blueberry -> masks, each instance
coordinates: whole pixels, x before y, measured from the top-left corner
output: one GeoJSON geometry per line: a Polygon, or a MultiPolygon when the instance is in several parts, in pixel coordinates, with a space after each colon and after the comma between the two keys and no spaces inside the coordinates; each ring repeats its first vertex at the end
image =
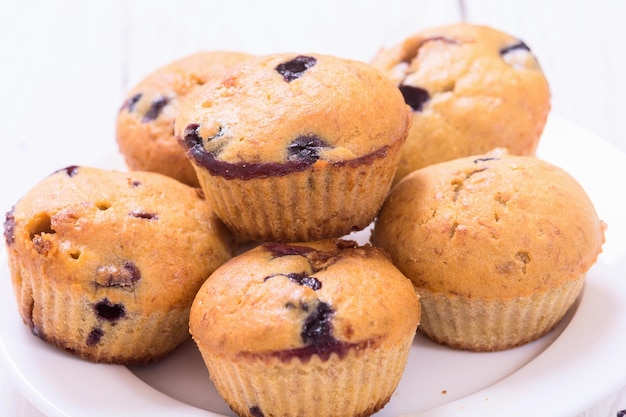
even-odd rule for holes
{"type": "Polygon", "coordinates": [[[164,107],[168,104],[169,100],[163,96],[161,96],[153,100],[150,107],[142,119],[142,122],[146,123],[156,119],[159,115],[164,107]]]}
{"type": "Polygon", "coordinates": [[[110,321],[115,321],[120,319],[125,316],[125,310],[123,304],[113,304],[106,298],[105,298],[96,304],[94,308],[97,315],[101,318],[110,321]]]}
{"type": "Polygon", "coordinates": [[[521,40],[516,43],[512,45],[503,48],[499,51],[500,55],[505,55],[508,53],[519,50],[525,50],[529,52],[531,52],[530,48],[521,40]]]}
{"type": "Polygon", "coordinates": [[[122,109],[127,108],[129,112],[133,112],[136,105],[143,95],[140,93],[138,93],[127,99],[125,103],[122,105],[122,109]]]}
{"type": "Polygon", "coordinates": [[[158,220],[158,215],[154,213],[151,213],[134,211],[129,213],[129,215],[130,215],[137,218],[149,220],[158,220]]]}
{"type": "Polygon", "coordinates": [[[199,124],[192,123],[194,124],[190,124],[185,128],[182,143],[187,150],[193,149],[197,150],[202,147],[202,140],[198,132],[199,128],[199,124]]]}
{"type": "Polygon", "coordinates": [[[427,90],[421,88],[408,85],[400,85],[399,88],[403,96],[405,101],[412,109],[412,110],[417,112],[422,111],[424,104],[430,100],[430,96],[427,90]]]}
{"type": "Polygon", "coordinates": [[[322,284],[317,278],[310,276],[305,271],[300,273],[278,274],[271,275],[264,278],[264,281],[277,276],[286,276],[290,281],[295,283],[299,285],[308,287],[314,290],[319,290],[322,286],[322,284]]]}
{"type": "Polygon", "coordinates": [[[290,279],[290,281],[294,282],[302,286],[306,286],[314,290],[318,290],[322,287],[322,283],[316,278],[308,275],[305,271],[301,273],[291,273],[286,276],[290,279]]]}
{"type": "Polygon", "coordinates": [[[290,82],[302,76],[304,72],[315,65],[317,61],[314,57],[300,55],[289,61],[280,64],[274,69],[281,74],[286,82],[290,82]]]}
{"type": "Polygon", "coordinates": [[[478,158],[473,161],[476,164],[480,162],[484,162],[494,160],[498,160],[501,158],[493,157],[486,157],[482,158],[478,158]]]}
{"type": "Polygon", "coordinates": [[[251,406],[249,409],[250,415],[254,417],[265,417],[263,413],[259,407],[257,406],[251,406]]]}
{"type": "Polygon", "coordinates": [[[304,162],[308,164],[312,164],[319,159],[319,154],[320,150],[328,146],[317,136],[315,135],[304,135],[296,138],[287,148],[287,160],[292,161],[296,160],[304,162]]]}
{"type": "Polygon", "coordinates": [[[55,174],[63,171],[71,178],[75,176],[78,172],[79,166],[73,165],[72,166],[68,166],[64,168],[56,170],[51,174],[55,174]]]}
{"type": "Polygon", "coordinates": [[[322,350],[327,350],[337,343],[337,341],[333,335],[331,318],[335,311],[326,303],[321,301],[317,304],[317,308],[310,314],[306,317],[301,333],[302,341],[306,344],[311,344],[316,346],[322,350]]]}
{"type": "Polygon", "coordinates": [[[15,230],[16,224],[14,214],[14,207],[8,212],[7,212],[5,216],[4,227],[4,236],[6,244],[9,245],[13,244],[15,241],[15,230]]]}
{"type": "Polygon", "coordinates": [[[86,344],[89,346],[93,346],[99,343],[101,339],[104,334],[103,330],[99,328],[93,328],[90,332],[87,339],[86,344]]]}
{"type": "Polygon", "coordinates": [[[314,251],[314,249],[309,247],[305,246],[292,245],[283,243],[266,243],[262,246],[267,250],[271,252],[273,257],[279,257],[293,255],[305,256],[309,253],[314,251]]]}

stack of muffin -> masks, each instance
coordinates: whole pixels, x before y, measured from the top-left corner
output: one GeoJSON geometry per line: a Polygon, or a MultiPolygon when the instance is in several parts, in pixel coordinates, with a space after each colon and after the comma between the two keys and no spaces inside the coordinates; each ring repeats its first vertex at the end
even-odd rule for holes
{"type": "Polygon", "coordinates": [[[317,53],[252,56],[231,52],[207,52],[189,56],[156,71],[130,91],[118,115],[117,140],[131,172],[122,173],[75,166],[60,170],[29,191],[6,216],[5,235],[13,283],[23,319],[38,337],[95,362],[142,363],[157,360],[192,334],[219,393],[239,416],[370,416],[387,403],[400,380],[416,330],[453,348],[487,351],[510,348],[534,340],[552,329],[575,301],[604,241],[604,227],[583,189],[566,172],[533,156],[550,110],[549,86],[527,44],[490,27],[459,24],[419,32],[395,47],[382,50],[369,64],[317,53]],[[348,233],[372,227],[372,244],[360,245],[344,238],[348,233]],[[236,248],[243,242],[257,242],[252,249],[236,248]]]}

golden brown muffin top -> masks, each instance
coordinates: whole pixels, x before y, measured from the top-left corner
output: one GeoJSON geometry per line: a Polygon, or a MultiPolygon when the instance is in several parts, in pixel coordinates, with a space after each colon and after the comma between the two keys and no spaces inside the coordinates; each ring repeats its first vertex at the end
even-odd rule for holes
{"type": "Polygon", "coordinates": [[[365,63],[327,55],[282,53],[254,58],[235,68],[221,79],[206,84],[188,96],[175,123],[175,133],[193,161],[214,174],[247,178],[279,175],[304,169],[316,163],[344,163],[351,160],[383,156],[386,148],[405,138],[410,121],[410,111],[397,88],[380,73],[365,63]]]}
{"type": "Polygon", "coordinates": [[[125,173],[81,166],[72,166],[58,171],[44,179],[30,190],[7,215],[4,226],[7,250],[35,274],[39,273],[63,291],[81,291],[93,297],[95,309],[101,301],[110,307],[122,302],[133,304],[117,306],[126,311],[132,311],[140,305],[147,309],[163,311],[189,308],[188,303],[209,274],[233,255],[234,247],[233,238],[215,215],[200,191],[163,175],[147,172],[125,173]]]}
{"type": "Polygon", "coordinates": [[[550,93],[548,83],[528,45],[508,34],[487,26],[460,23],[419,31],[395,46],[380,50],[371,62],[372,66],[380,70],[398,86],[414,114],[412,127],[398,172],[398,179],[423,166],[456,158],[487,152],[496,147],[507,147],[512,154],[533,155],[550,108],[550,93]]]}
{"type": "Polygon", "coordinates": [[[353,241],[329,240],[320,242],[295,244],[267,243],[234,258],[218,269],[204,284],[195,299],[190,316],[190,330],[194,339],[214,355],[277,357],[287,361],[297,357],[305,361],[316,353],[323,359],[335,353],[341,356],[352,350],[358,350],[373,346],[388,346],[396,343],[415,331],[419,322],[420,310],[418,298],[410,281],[395,268],[383,251],[369,246],[359,247],[353,241]]]}
{"type": "Polygon", "coordinates": [[[178,59],[159,68],[145,77],[129,91],[125,100],[118,113],[116,128],[117,142],[131,169],[151,171],[169,175],[189,185],[197,186],[198,182],[194,170],[174,136],[174,122],[179,110],[181,101],[194,89],[206,83],[234,66],[253,56],[244,53],[232,51],[202,51],[178,59]]]}
{"type": "Polygon", "coordinates": [[[597,259],[604,241],[605,224],[600,220],[588,196],[576,180],[560,168],[536,158],[493,153],[485,155],[463,158],[429,166],[413,172],[394,187],[380,213],[372,238],[373,243],[386,249],[399,269],[413,281],[417,288],[424,287],[432,292],[490,299],[528,296],[537,291],[556,288],[586,272],[597,259]]]}

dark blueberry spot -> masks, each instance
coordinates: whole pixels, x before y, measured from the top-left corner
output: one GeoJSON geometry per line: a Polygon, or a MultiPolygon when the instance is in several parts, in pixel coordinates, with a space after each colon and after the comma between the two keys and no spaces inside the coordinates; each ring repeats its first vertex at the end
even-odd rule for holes
{"type": "Polygon", "coordinates": [[[322,283],[316,278],[308,275],[305,271],[301,273],[291,273],[286,276],[292,281],[302,286],[306,286],[314,290],[318,290],[322,287],[322,283]]]}
{"type": "Polygon", "coordinates": [[[96,312],[99,317],[109,321],[115,321],[120,319],[125,316],[125,310],[123,304],[113,304],[106,298],[97,303],[95,307],[96,312]]]}
{"type": "Polygon", "coordinates": [[[291,245],[283,243],[266,243],[262,246],[271,253],[273,257],[277,257],[293,255],[305,256],[310,253],[314,251],[314,249],[310,247],[294,245],[291,245]]]}
{"type": "Polygon", "coordinates": [[[71,178],[73,177],[78,173],[78,169],[79,167],[75,165],[73,165],[65,168],[64,169],[67,175],[71,178]]]}
{"type": "Polygon", "coordinates": [[[137,180],[133,180],[129,179],[129,185],[133,188],[135,188],[141,185],[142,183],[141,181],[137,180]]]}
{"type": "Polygon", "coordinates": [[[93,328],[89,334],[86,343],[89,346],[93,346],[99,343],[101,339],[104,334],[103,330],[99,328],[93,328]]]}
{"type": "Polygon", "coordinates": [[[75,176],[78,172],[79,166],[73,165],[54,171],[53,174],[55,174],[64,171],[70,178],[75,176]]]}
{"type": "Polygon", "coordinates": [[[318,290],[322,287],[322,283],[316,278],[308,275],[305,271],[301,273],[277,274],[268,276],[264,278],[264,282],[271,278],[278,276],[285,276],[291,281],[297,284],[302,286],[306,286],[314,290],[318,290]]]}
{"type": "Polygon", "coordinates": [[[626,409],[618,411],[616,417],[625,417],[626,415],[626,409]]]}
{"type": "Polygon", "coordinates": [[[188,150],[198,150],[198,151],[202,150],[202,140],[198,132],[199,128],[199,124],[190,124],[186,127],[184,131],[184,135],[180,143],[188,150]]]}
{"type": "Polygon", "coordinates": [[[257,406],[253,406],[249,408],[249,410],[250,414],[254,417],[265,417],[263,413],[259,407],[257,406]]]}
{"type": "Polygon", "coordinates": [[[302,341],[306,344],[311,344],[317,346],[319,349],[324,350],[328,349],[337,344],[337,340],[334,338],[331,318],[334,312],[328,304],[324,302],[319,302],[316,309],[310,314],[306,318],[301,334],[302,341]]]}
{"type": "Polygon", "coordinates": [[[281,74],[286,82],[290,82],[302,76],[305,71],[315,65],[317,61],[314,57],[300,55],[289,61],[280,64],[274,69],[281,74]]]}
{"type": "Polygon", "coordinates": [[[70,178],[74,177],[77,174],[78,170],[78,166],[70,166],[65,169],[65,170],[67,174],[70,178]]]}
{"type": "Polygon", "coordinates": [[[315,135],[305,135],[297,137],[288,147],[286,152],[288,152],[287,161],[299,160],[308,164],[312,164],[319,159],[319,154],[320,150],[328,146],[317,136],[315,135]]]}
{"type": "Polygon", "coordinates": [[[137,218],[149,220],[158,220],[158,215],[154,213],[139,212],[133,211],[135,212],[130,212],[129,215],[130,215],[137,218]]]}
{"type": "Polygon", "coordinates": [[[133,261],[125,261],[123,264],[123,268],[126,273],[130,276],[130,281],[134,283],[135,282],[139,281],[141,279],[141,275],[139,270],[133,261]]]}
{"type": "Polygon", "coordinates": [[[162,96],[153,100],[150,107],[142,119],[142,122],[146,123],[156,119],[159,115],[164,107],[168,104],[169,100],[168,101],[167,97],[162,96]]]}
{"type": "Polygon", "coordinates": [[[509,46],[503,48],[499,51],[500,55],[504,55],[511,52],[518,50],[525,50],[529,52],[531,52],[530,48],[522,41],[520,40],[519,42],[509,46]]]}
{"type": "Polygon", "coordinates": [[[476,164],[480,162],[484,162],[494,160],[498,160],[501,158],[493,157],[487,157],[483,158],[478,158],[473,161],[476,164]]]}
{"type": "Polygon", "coordinates": [[[4,229],[4,236],[6,244],[9,245],[13,244],[15,241],[15,230],[16,224],[14,214],[14,207],[9,211],[5,214],[4,229]]]}
{"type": "Polygon", "coordinates": [[[430,100],[430,96],[427,90],[419,87],[415,87],[407,85],[400,85],[399,88],[403,96],[405,101],[412,109],[412,110],[417,112],[422,111],[424,104],[430,100]]]}
{"type": "Polygon", "coordinates": [[[127,108],[129,112],[133,112],[136,105],[143,95],[140,93],[138,93],[127,99],[125,103],[122,105],[122,109],[127,108]]]}

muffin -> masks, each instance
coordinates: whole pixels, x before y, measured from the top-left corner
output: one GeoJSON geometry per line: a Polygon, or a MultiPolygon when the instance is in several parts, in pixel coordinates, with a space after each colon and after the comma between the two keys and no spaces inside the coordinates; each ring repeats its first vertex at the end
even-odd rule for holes
{"type": "Polygon", "coordinates": [[[252,58],[220,79],[206,84],[187,98],[175,122],[176,135],[193,164],[205,194],[222,220],[237,233],[255,240],[291,242],[319,240],[343,236],[354,230],[360,230],[372,222],[389,189],[410,123],[411,113],[398,89],[377,71],[365,63],[321,54],[300,55],[285,53],[252,58]]]}
{"type": "Polygon", "coordinates": [[[225,71],[249,58],[248,54],[229,51],[203,51],[181,58],[162,67],[147,76],[129,91],[125,100],[118,113],[116,125],[116,136],[119,149],[130,169],[135,170],[157,172],[171,177],[191,186],[199,186],[195,172],[176,140],[173,133],[174,120],[180,107],[180,103],[189,92],[225,71]]]}
{"type": "Polygon", "coordinates": [[[414,170],[439,162],[488,152],[497,147],[507,148],[512,155],[534,155],[550,109],[550,93],[547,81],[529,47],[523,41],[490,27],[461,23],[420,31],[394,47],[380,50],[370,64],[388,76],[399,88],[413,111],[413,122],[400,161],[395,182],[414,170]]]}
{"type": "Polygon", "coordinates": [[[4,232],[12,282],[21,317],[35,335],[43,340],[89,361],[124,364],[138,364],[156,360],[189,338],[188,329],[189,310],[196,292],[211,273],[233,255],[232,237],[213,212],[200,191],[161,174],[146,172],[124,173],[93,168],[72,166],[61,170],[44,179],[27,193],[5,217],[4,232]]]}
{"type": "Polygon", "coordinates": [[[534,340],[548,332],[560,321],[577,297],[583,285],[586,272],[595,262],[603,244],[605,224],[599,218],[590,200],[579,184],[562,169],[534,157],[493,153],[434,164],[411,173],[394,187],[381,211],[372,235],[372,242],[388,251],[395,264],[415,285],[421,298],[423,315],[420,330],[432,339],[455,348],[479,351],[490,351],[506,349],[534,340]]]}
{"type": "Polygon", "coordinates": [[[218,392],[238,415],[251,417],[266,416],[369,416],[387,404],[401,377],[420,317],[419,299],[410,281],[395,268],[384,252],[378,248],[363,246],[344,240],[327,240],[321,242],[292,244],[282,243],[265,243],[230,260],[216,271],[203,285],[193,303],[190,316],[190,331],[197,344],[218,392]]]}

